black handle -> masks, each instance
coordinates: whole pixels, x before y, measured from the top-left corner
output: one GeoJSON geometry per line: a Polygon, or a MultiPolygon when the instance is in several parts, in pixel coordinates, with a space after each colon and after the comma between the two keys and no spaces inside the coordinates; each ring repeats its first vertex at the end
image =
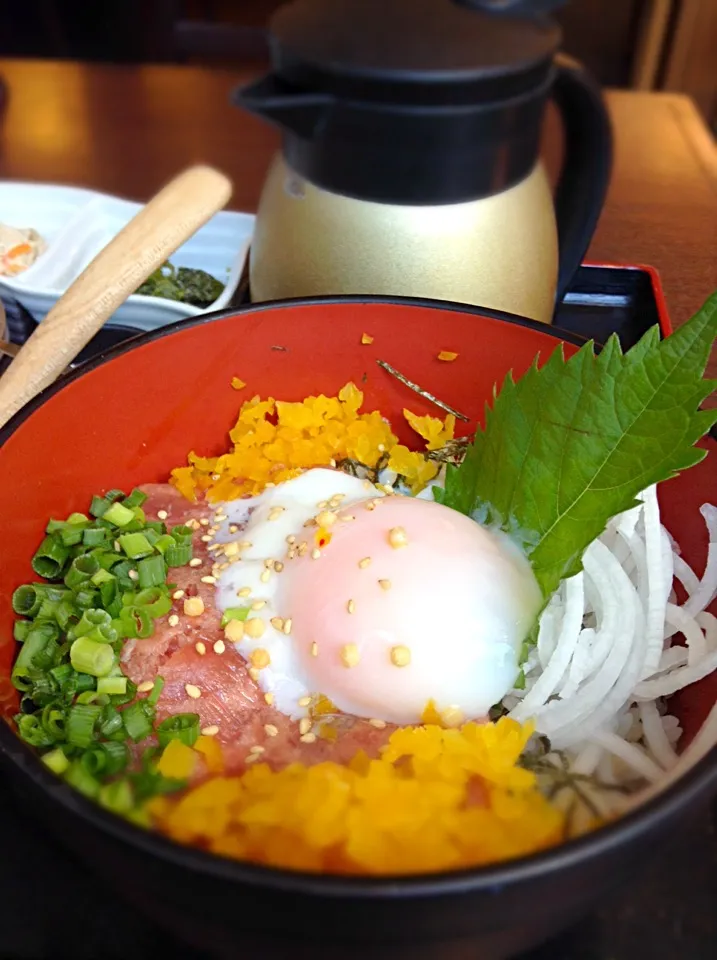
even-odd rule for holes
{"type": "Polygon", "coordinates": [[[555,202],[559,244],[559,265],[556,304],[561,301],[588,248],[603,206],[610,178],[612,162],[612,133],[610,120],[598,86],[576,62],[561,58],[557,65],[557,73],[552,95],[561,114],[565,131],[565,150],[562,170],[556,191],[555,202]]]}

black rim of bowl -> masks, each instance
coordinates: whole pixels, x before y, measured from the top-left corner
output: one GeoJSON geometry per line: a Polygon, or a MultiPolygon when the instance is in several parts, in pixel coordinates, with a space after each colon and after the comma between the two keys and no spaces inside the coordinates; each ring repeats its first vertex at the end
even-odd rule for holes
{"type": "MultiPolygon", "coordinates": [[[[182,869],[228,881],[282,892],[319,897],[363,899],[396,899],[482,892],[535,880],[609,852],[653,830],[717,788],[717,746],[712,749],[666,789],[608,825],[535,854],[480,867],[420,875],[350,876],[285,870],[227,858],[169,840],[157,832],[144,830],[106,811],[57,778],[42,763],[35,752],[18,737],[9,724],[0,721],[0,754],[53,801],[113,838],[182,869]]],[[[558,342],[565,341],[581,346],[587,339],[568,331],[505,312],[458,303],[417,298],[351,295],[275,300],[199,315],[131,338],[99,354],[64,374],[13,416],[0,430],[0,447],[31,414],[71,382],[116,357],[148,343],[188,328],[239,315],[260,313],[278,308],[372,303],[425,307],[492,318],[541,332],[558,342]]]]}

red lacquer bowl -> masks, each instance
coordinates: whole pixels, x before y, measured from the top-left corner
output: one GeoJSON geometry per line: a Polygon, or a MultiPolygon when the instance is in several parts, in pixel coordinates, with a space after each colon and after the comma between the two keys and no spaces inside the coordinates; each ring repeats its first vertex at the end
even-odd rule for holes
{"type": "MultiPolygon", "coordinates": [[[[15,586],[33,577],[29,560],[42,537],[46,519],[85,509],[92,494],[112,487],[127,489],[141,482],[165,480],[172,467],[183,463],[190,448],[209,455],[223,451],[240,403],[252,393],[296,400],[317,392],[332,394],[351,379],[365,391],[365,408],[379,408],[410,444],[400,411],[406,405],[423,414],[437,411],[379,368],[375,360],[384,359],[471,418],[466,433],[482,418],[485,403],[509,369],[519,377],[538,355],[546,359],[562,336],[558,330],[493,312],[378,298],[340,299],[251,306],[239,313],[210,316],[145,335],[87,364],[46,391],[7,426],[0,436],[0,698],[6,717],[18,706],[8,678],[14,653],[10,596],[15,586]],[[451,364],[436,359],[441,349],[459,353],[451,364]],[[235,375],[249,383],[239,394],[229,384],[235,375]],[[360,344],[363,332],[375,338],[369,346],[360,344]]],[[[112,817],[55,779],[6,725],[0,722],[0,762],[29,808],[114,886],[184,938],[219,955],[272,956],[348,956],[500,958],[532,945],[573,921],[620,878],[627,877],[688,812],[717,791],[717,751],[712,753],[659,798],[610,827],[537,856],[484,869],[411,879],[354,879],[306,875],[240,864],[176,845],[112,817]]],[[[707,540],[697,508],[717,490],[717,458],[713,455],[692,471],[662,486],[661,500],[668,525],[682,544],[686,558],[702,570],[707,540]]],[[[712,677],[681,696],[679,708],[688,732],[698,726],[717,697],[717,684],[712,677]]],[[[566,353],[576,350],[577,338],[564,334],[566,353]]]]}

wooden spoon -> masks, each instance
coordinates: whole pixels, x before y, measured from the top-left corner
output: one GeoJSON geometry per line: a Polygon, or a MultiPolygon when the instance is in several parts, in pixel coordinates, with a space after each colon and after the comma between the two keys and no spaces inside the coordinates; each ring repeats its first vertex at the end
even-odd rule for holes
{"type": "Polygon", "coordinates": [[[226,176],[211,167],[197,166],[185,171],[170,182],[128,223],[94,259],[55,304],[21,349],[0,381],[0,428],[28,402],[54,381],[137,287],[208,220],[226,205],[232,193],[232,185],[226,176]]]}

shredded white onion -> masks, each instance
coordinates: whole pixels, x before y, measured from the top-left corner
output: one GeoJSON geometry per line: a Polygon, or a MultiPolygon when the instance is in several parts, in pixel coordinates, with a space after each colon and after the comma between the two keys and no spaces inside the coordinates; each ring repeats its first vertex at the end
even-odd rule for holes
{"type": "MultiPolygon", "coordinates": [[[[668,713],[662,699],[717,670],[717,618],[705,609],[717,595],[717,507],[705,503],[701,509],[709,537],[707,560],[701,579],[685,562],[675,541],[661,524],[656,488],[644,491],[639,505],[612,520],[604,534],[585,551],[582,572],[561,584],[540,619],[537,647],[524,666],[525,689],[512,691],[504,702],[517,721],[534,720],[537,734],[548,737],[553,747],[565,751],[575,774],[592,775],[612,784],[638,778],[650,783],[649,792],[668,782],[717,743],[717,706],[685,754],[679,756],[675,748],[681,732],[678,720],[668,713]],[[682,605],[676,601],[675,582],[681,583],[688,597],[682,605]],[[672,641],[681,634],[685,645],[672,641]]],[[[601,804],[615,810],[633,803],[617,795],[601,804]]]]}

